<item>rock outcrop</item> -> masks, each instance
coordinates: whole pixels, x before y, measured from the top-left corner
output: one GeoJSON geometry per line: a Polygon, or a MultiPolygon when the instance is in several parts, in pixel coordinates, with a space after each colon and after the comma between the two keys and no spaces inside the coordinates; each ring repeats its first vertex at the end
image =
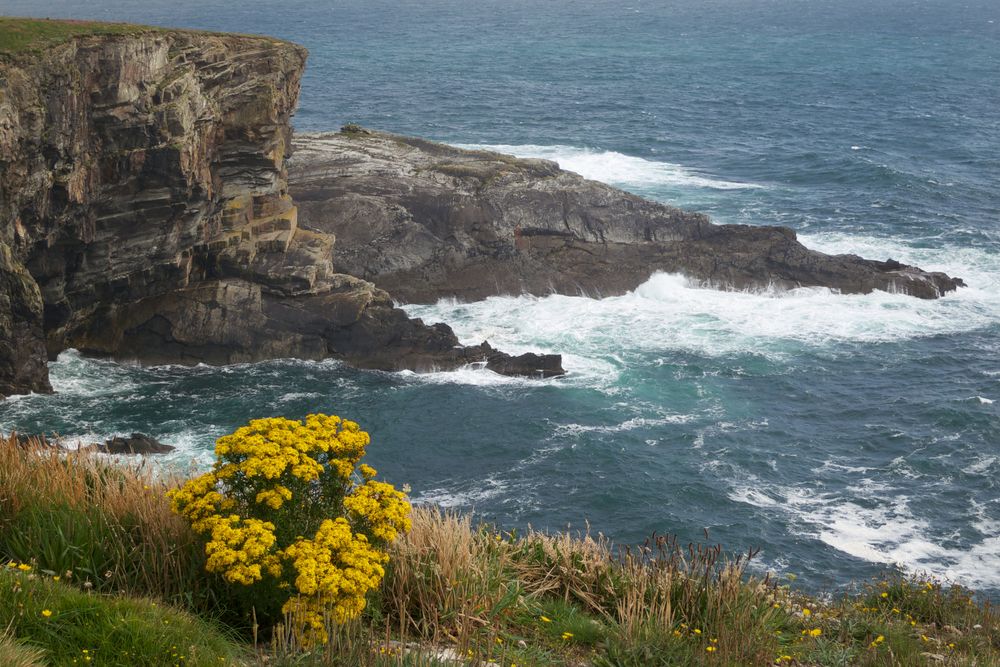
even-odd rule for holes
{"type": "MultiPolygon", "coordinates": [[[[115,34],[80,34],[30,53],[0,54],[0,395],[49,389],[46,359],[71,346],[89,353],[156,363],[233,363],[279,357],[340,358],[368,368],[430,370],[481,361],[503,369],[505,356],[486,345],[462,348],[449,327],[409,319],[381,288],[346,274],[332,263],[335,234],[299,226],[297,207],[288,193],[285,162],[291,150],[291,119],[307,54],[300,46],[266,38],[135,28],[115,34]]],[[[557,368],[560,360],[540,355],[528,367],[557,368]]]]}
{"type": "Polygon", "coordinates": [[[94,451],[102,453],[118,455],[130,455],[137,454],[141,455],[164,454],[174,451],[175,447],[160,442],[154,438],[140,433],[133,433],[129,436],[117,436],[107,440],[102,444],[96,444],[89,447],[94,451]]]}
{"type": "Polygon", "coordinates": [[[681,273],[708,286],[726,289],[774,287],[825,286],[847,293],[866,293],[875,290],[899,291],[923,298],[936,298],[963,285],[962,280],[889,261],[871,261],[852,255],[831,256],[807,249],[789,228],[713,224],[706,216],[655,203],[563,170],[552,162],[456,148],[423,140],[349,127],[340,133],[296,136],[296,153],[289,165],[290,192],[299,206],[301,225],[338,236],[333,260],[341,270],[372,282],[405,302],[431,302],[445,296],[473,300],[496,294],[547,293],[614,295],[633,289],[656,271],[681,273]]]}

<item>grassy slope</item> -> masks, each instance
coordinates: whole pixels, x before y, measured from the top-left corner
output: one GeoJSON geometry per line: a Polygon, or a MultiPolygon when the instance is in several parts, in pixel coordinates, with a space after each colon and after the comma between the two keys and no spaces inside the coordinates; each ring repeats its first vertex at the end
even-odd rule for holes
{"type": "MultiPolygon", "coordinates": [[[[663,540],[623,555],[602,539],[531,533],[514,537],[474,524],[470,518],[417,509],[412,532],[394,546],[386,579],[361,620],[337,631],[326,650],[306,654],[279,631],[275,646],[262,649],[270,665],[364,665],[437,664],[427,647],[449,648],[467,664],[616,666],[687,665],[1000,665],[1000,617],[965,589],[942,582],[898,576],[861,585],[856,593],[828,601],[818,600],[781,583],[748,577],[743,561],[728,561],[717,548],[688,548],[663,540]],[[388,640],[414,642],[425,650],[410,651],[388,640]]],[[[143,660],[155,665],[170,645],[213,646],[194,618],[163,609],[153,613],[137,596],[178,604],[196,613],[226,614],[226,589],[202,570],[200,548],[184,524],[171,515],[164,494],[170,480],[158,481],[139,471],[109,464],[105,458],[25,450],[0,439],[0,558],[28,562],[41,577],[31,582],[32,602],[14,598],[12,571],[0,578],[0,630],[11,620],[16,638],[72,655],[99,648],[93,628],[114,639],[102,645],[105,657],[121,651],[144,652],[143,660]],[[166,639],[156,628],[183,623],[188,639],[166,639]],[[76,587],[66,584],[66,569],[76,587]]]]}
{"type": "Polygon", "coordinates": [[[9,565],[0,575],[0,627],[8,627],[27,643],[42,649],[47,660],[55,664],[141,665],[168,664],[210,665],[239,664],[246,652],[209,623],[188,613],[150,600],[117,596],[105,596],[83,591],[50,575],[20,570],[9,565]]]}
{"type": "Polygon", "coordinates": [[[40,51],[67,41],[75,37],[91,35],[133,35],[159,31],[157,28],[127,24],[80,21],[0,17],[0,54],[15,55],[27,52],[40,51]]]}

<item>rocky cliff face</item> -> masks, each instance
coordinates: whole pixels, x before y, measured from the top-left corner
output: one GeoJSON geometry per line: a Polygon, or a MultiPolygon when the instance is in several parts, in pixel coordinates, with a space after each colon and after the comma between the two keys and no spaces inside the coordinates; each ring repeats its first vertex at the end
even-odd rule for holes
{"type": "Polygon", "coordinates": [[[302,225],[338,235],[334,261],[344,271],[374,282],[398,299],[423,303],[447,296],[473,300],[495,294],[552,293],[614,295],[636,288],[656,270],[681,273],[708,286],[726,289],[811,286],[825,286],[844,292],[898,291],[933,299],[957,288],[963,281],[890,261],[872,261],[851,255],[831,256],[808,250],[789,228],[712,224],[706,216],[658,204],[559,169],[554,162],[523,159],[482,151],[469,151],[421,140],[354,128],[346,133],[297,136],[295,157],[290,164],[290,189],[299,206],[302,225]]]}
{"type": "MultiPolygon", "coordinates": [[[[136,31],[127,34],[78,36],[35,53],[0,56],[0,395],[48,388],[46,359],[66,348],[150,362],[232,363],[284,356],[306,358],[340,357],[362,366],[388,369],[449,367],[479,359],[499,364],[508,358],[485,346],[463,349],[447,326],[429,327],[394,308],[388,294],[364,280],[337,273],[331,260],[336,237],[327,231],[302,229],[287,187],[285,159],[290,154],[291,120],[307,53],[302,47],[270,39],[161,30],[136,31]]],[[[558,367],[558,359],[530,361],[527,370],[558,367]]]]}

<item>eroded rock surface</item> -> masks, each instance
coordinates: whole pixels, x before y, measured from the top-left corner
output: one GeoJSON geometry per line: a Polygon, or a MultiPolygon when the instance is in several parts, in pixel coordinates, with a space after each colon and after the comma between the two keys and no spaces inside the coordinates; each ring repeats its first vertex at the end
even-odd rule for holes
{"type": "MultiPolygon", "coordinates": [[[[388,370],[450,368],[498,354],[489,347],[462,348],[449,327],[408,319],[384,291],[337,268],[332,261],[336,238],[330,231],[303,229],[287,186],[285,161],[290,153],[291,120],[307,55],[302,47],[272,39],[176,31],[136,29],[128,34],[79,36],[36,53],[0,56],[0,395],[49,389],[46,360],[64,349],[153,363],[235,363],[279,357],[341,358],[361,366],[388,370]]],[[[552,365],[553,360],[539,357],[536,365],[552,365]]]]}
{"type": "Polygon", "coordinates": [[[714,225],[706,216],[655,203],[558,168],[554,162],[456,148],[419,139],[353,128],[337,134],[296,135],[296,153],[289,165],[290,192],[298,204],[302,226],[337,235],[333,256],[337,269],[373,282],[404,302],[432,302],[444,296],[473,300],[496,294],[547,293],[614,295],[634,289],[656,271],[681,273],[708,286],[726,289],[774,287],[825,286],[847,293],[866,293],[875,290],[899,291],[923,298],[936,298],[963,285],[959,279],[890,261],[872,261],[852,255],[831,256],[805,248],[791,229],[778,226],[714,225]]]}

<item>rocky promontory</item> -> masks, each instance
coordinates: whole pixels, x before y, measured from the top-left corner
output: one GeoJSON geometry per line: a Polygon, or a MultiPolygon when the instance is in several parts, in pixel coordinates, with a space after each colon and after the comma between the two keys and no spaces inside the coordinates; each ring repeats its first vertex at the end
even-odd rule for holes
{"type": "Polygon", "coordinates": [[[560,355],[508,355],[486,344],[462,346],[449,326],[410,318],[394,304],[452,297],[470,300],[503,293],[616,295],[635,288],[655,271],[678,272],[716,289],[823,286],[852,294],[884,289],[934,299],[962,285],[961,280],[896,262],[826,255],[805,248],[788,228],[714,224],[705,216],[658,204],[562,170],[555,163],[464,149],[350,126],[335,134],[292,136],[292,121],[307,53],[301,46],[268,38],[117,25],[0,18],[0,395],[49,390],[47,361],[64,349],[146,363],[223,364],[282,357],[342,359],[361,368],[431,371],[478,362],[499,373],[547,377],[563,374],[560,355]]]}
{"type": "Polygon", "coordinates": [[[333,262],[344,271],[373,282],[404,302],[430,302],[446,296],[472,300],[498,294],[556,293],[610,296],[632,290],[656,271],[680,273],[709,287],[728,289],[821,286],[847,293],[866,293],[876,290],[903,292],[921,298],[936,298],[963,285],[962,280],[891,261],[873,261],[853,255],[832,256],[810,250],[797,241],[794,231],[786,227],[713,224],[707,216],[659,204],[560,169],[554,162],[458,148],[423,140],[349,126],[337,134],[296,135],[296,154],[289,164],[290,192],[298,204],[301,224],[338,236],[333,262]]]}
{"type": "Polygon", "coordinates": [[[302,47],[273,39],[116,25],[0,18],[0,134],[0,395],[49,389],[46,361],[65,349],[150,363],[235,363],[279,357],[340,358],[358,366],[389,370],[449,369],[475,361],[511,374],[561,374],[558,356],[534,355],[519,362],[485,344],[463,348],[449,327],[408,318],[382,289],[333,265],[334,234],[300,226],[296,207],[288,192],[285,162],[291,151],[291,123],[307,53],[302,47]]]}

